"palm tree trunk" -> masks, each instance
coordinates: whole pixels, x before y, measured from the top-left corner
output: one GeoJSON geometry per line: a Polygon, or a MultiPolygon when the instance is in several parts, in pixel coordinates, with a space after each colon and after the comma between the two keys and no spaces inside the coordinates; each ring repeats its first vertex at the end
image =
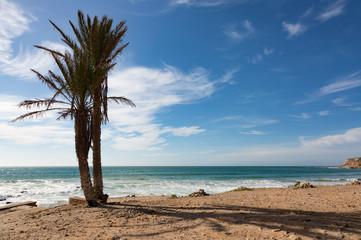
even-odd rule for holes
{"type": "Polygon", "coordinates": [[[107,202],[107,195],[104,195],[103,190],[103,179],[102,175],[101,154],[101,117],[102,119],[101,112],[101,87],[99,86],[94,92],[93,107],[92,126],[93,158],[93,179],[95,195],[97,200],[100,200],[100,202],[107,202]]]}
{"type": "Polygon", "coordinates": [[[89,127],[89,121],[85,112],[75,114],[74,124],[75,134],[75,145],[78,162],[81,184],[85,198],[89,206],[96,206],[97,204],[89,170],[88,160],[88,156],[90,144],[89,139],[90,134],[89,127]]]}

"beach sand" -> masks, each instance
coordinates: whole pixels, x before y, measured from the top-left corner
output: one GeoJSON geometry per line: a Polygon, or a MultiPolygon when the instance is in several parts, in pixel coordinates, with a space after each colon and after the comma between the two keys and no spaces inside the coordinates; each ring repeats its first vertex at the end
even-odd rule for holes
{"type": "Polygon", "coordinates": [[[78,205],[66,205],[49,208],[39,208],[22,207],[0,212],[0,239],[147,239],[314,239],[361,239],[361,186],[316,186],[316,188],[303,189],[281,188],[255,189],[251,191],[228,192],[201,197],[133,197],[111,198],[109,203],[99,207],[91,208],[78,205]]]}

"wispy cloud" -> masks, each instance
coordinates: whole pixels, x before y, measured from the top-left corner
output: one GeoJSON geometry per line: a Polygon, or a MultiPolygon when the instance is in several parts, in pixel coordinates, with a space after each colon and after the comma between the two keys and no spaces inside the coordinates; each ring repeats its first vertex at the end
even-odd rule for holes
{"type": "Polygon", "coordinates": [[[249,0],[171,0],[170,3],[171,6],[185,5],[189,6],[202,7],[215,7],[224,5],[235,4],[243,4],[249,2],[249,0]]]}
{"type": "Polygon", "coordinates": [[[196,134],[198,134],[205,131],[204,129],[200,129],[200,127],[198,126],[194,126],[190,127],[181,127],[177,128],[169,127],[164,127],[161,132],[162,133],[170,133],[174,136],[178,136],[187,137],[196,134]]]}
{"type": "Polygon", "coordinates": [[[338,146],[352,143],[361,142],[361,128],[354,128],[348,130],[344,133],[343,134],[331,135],[319,138],[309,140],[305,140],[308,139],[301,136],[300,141],[303,147],[316,148],[324,148],[338,146]]]}
{"type": "MultiPolygon", "coordinates": [[[[24,10],[21,6],[6,0],[0,1],[0,71],[4,74],[17,77],[23,79],[33,79],[34,75],[30,70],[31,67],[40,71],[45,71],[52,68],[53,64],[50,55],[38,49],[29,50],[28,48],[24,50],[20,49],[18,53],[14,56],[12,45],[13,40],[28,31],[30,31],[30,23],[36,20],[30,13],[24,10]]],[[[40,45],[57,50],[64,51],[66,48],[62,44],[45,41],[40,45]]]]}
{"type": "Polygon", "coordinates": [[[290,114],[289,116],[296,119],[301,120],[310,119],[312,116],[310,114],[306,113],[302,113],[298,115],[290,114]]]}
{"type": "Polygon", "coordinates": [[[37,19],[32,16],[29,12],[25,11],[22,7],[11,1],[6,0],[2,0],[0,3],[0,62],[3,62],[7,60],[11,57],[12,51],[11,46],[13,39],[21,35],[25,32],[30,30],[29,24],[37,19]]]}
{"type": "Polygon", "coordinates": [[[352,103],[346,102],[346,99],[348,98],[344,97],[339,97],[332,100],[332,102],[338,106],[353,106],[356,104],[352,103]]]}
{"type": "Polygon", "coordinates": [[[19,96],[12,95],[0,94],[0,141],[3,140],[13,142],[17,144],[21,144],[34,145],[38,144],[67,145],[73,144],[74,135],[72,125],[66,121],[60,122],[55,120],[54,114],[49,114],[45,116],[45,120],[34,119],[29,122],[18,122],[13,124],[9,124],[10,121],[25,113],[25,110],[19,109],[18,104],[25,99],[19,96]]]}
{"type": "MultiPolygon", "coordinates": [[[[2,73],[10,76],[14,76],[23,79],[35,79],[35,74],[29,69],[35,69],[40,72],[45,72],[50,69],[53,69],[55,65],[52,58],[48,53],[44,51],[39,49],[35,49],[31,50],[27,49],[24,52],[20,49],[19,53],[15,56],[4,61],[3,60],[3,64],[0,64],[0,69],[2,73]]],[[[46,41],[40,44],[40,45],[51,49],[56,50],[63,52],[68,48],[62,44],[46,41]]]]}
{"type": "Polygon", "coordinates": [[[156,122],[156,114],[162,111],[162,109],[178,104],[183,104],[192,103],[206,97],[210,96],[214,91],[214,84],[208,78],[208,72],[202,68],[195,69],[188,73],[184,73],[173,67],[166,65],[162,69],[158,69],[142,67],[133,67],[117,71],[109,77],[110,94],[117,96],[125,96],[134,101],[137,107],[133,108],[118,106],[112,106],[110,110],[110,117],[113,127],[117,130],[113,132],[113,146],[118,149],[127,150],[157,150],[162,148],[167,144],[164,134],[168,133],[174,136],[179,136],[186,137],[206,131],[198,126],[193,126],[187,127],[183,126],[179,127],[165,126],[156,122]]]}
{"type": "Polygon", "coordinates": [[[218,81],[221,83],[225,83],[234,84],[235,82],[231,80],[233,79],[235,74],[238,72],[239,72],[240,68],[239,67],[237,68],[233,68],[227,71],[218,81]]]}
{"type": "Polygon", "coordinates": [[[7,123],[0,123],[0,140],[12,141],[17,144],[36,145],[42,144],[63,145],[70,145],[74,144],[73,140],[74,136],[73,128],[66,126],[62,126],[55,122],[55,119],[52,123],[42,124],[37,124],[22,126],[10,125],[7,123]]]}
{"type": "Polygon", "coordinates": [[[189,6],[194,4],[195,2],[195,0],[174,0],[170,2],[170,5],[174,6],[175,5],[187,5],[189,6]]]}
{"type": "Polygon", "coordinates": [[[330,115],[330,111],[326,110],[324,111],[320,111],[318,114],[321,116],[325,116],[330,115]]]}
{"type": "Polygon", "coordinates": [[[246,38],[251,36],[255,31],[255,29],[252,24],[249,20],[244,20],[239,23],[235,24],[232,24],[227,27],[224,33],[231,39],[235,41],[240,41],[246,38]]]}
{"type": "Polygon", "coordinates": [[[327,95],[333,93],[344,91],[350,89],[361,86],[361,77],[360,75],[361,71],[359,71],[355,73],[348,76],[344,79],[325,86],[320,89],[320,95],[327,95]]]}
{"type": "Polygon", "coordinates": [[[361,107],[354,107],[349,109],[352,111],[361,111],[361,107]]]}
{"type": "Polygon", "coordinates": [[[308,9],[306,11],[301,17],[301,19],[307,18],[313,13],[314,9],[313,5],[312,7],[311,7],[308,9]]]}
{"type": "Polygon", "coordinates": [[[252,116],[227,116],[212,121],[212,123],[216,123],[223,122],[227,121],[234,122],[242,128],[251,128],[256,127],[273,124],[279,123],[279,121],[274,119],[268,119],[252,116]]]}
{"type": "Polygon", "coordinates": [[[208,151],[202,151],[196,153],[198,154],[210,154],[216,152],[216,150],[206,150],[208,151]]]}
{"type": "Polygon", "coordinates": [[[305,11],[299,18],[299,20],[295,23],[291,23],[284,21],[282,23],[283,30],[288,32],[288,38],[291,38],[299,36],[306,32],[310,28],[319,25],[332,18],[341,15],[344,11],[345,5],[346,7],[347,0],[336,0],[329,5],[325,8],[320,11],[316,11],[314,6],[312,6],[305,11]]]}
{"type": "Polygon", "coordinates": [[[248,61],[253,64],[257,64],[261,62],[263,60],[263,56],[260,54],[256,54],[256,56],[249,58],[248,61]]]}
{"type": "Polygon", "coordinates": [[[342,14],[346,5],[346,0],[337,0],[326,8],[317,18],[318,19],[322,22],[324,22],[332,18],[342,14]]]}
{"type": "Polygon", "coordinates": [[[162,152],[159,152],[155,153],[146,153],[142,154],[142,156],[147,157],[172,157],[182,155],[179,153],[174,153],[162,152]]]}
{"type": "MultiPolygon", "coordinates": [[[[295,104],[303,104],[312,102],[316,101],[321,98],[320,97],[348,90],[359,87],[361,86],[361,71],[359,71],[344,77],[330,84],[324,86],[315,92],[311,94],[305,99],[301,101],[296,102],[295,104]]],[[[340,104],[343,99],[341,98],[336,98],[334,103],[336,104],[340,104]]]]}
{"type": "Polygon", "coordinates": [[[285,22],[282,23],[282,24],[284,31],[287,31],[288,33],[288,38],[290,38],[301,35],[302,34],[307,31],[307,26],[304,24],[300,22],[293,24],[285,22]]]}
{"type": "Polygon", "coordinates": [[[268,56],[272,54],[273,54],[274,50],[273,48],[264,48],[262,53],[257,53],[255,56],[251,57],[248,58],[248,62],[253,64],[257,64],[261,62],[262,62],[263,58],[268,56]]]}
{"type": "Polygon", "coordinates": [[[353,128],[339,134],[325,136],[312,139],[304,137],[299,137],[299,141],[292,144],[294,146],[286,146],[290,144],[278,144],[266,146],[259,148],[243,149],[238,152],[232,152],[218,155],[216,159],[221,159],[229,164],[241,164],[264,165],[268,163],[272,165],[302,165],[307,166],[315,164],[315,159],[317,159],[317,164],[329,166],[337,165],[341,165],[344,159],[353,156],[359,156],[360,152],[359,147],[361,143],[361,128],[353,128]]]}
{"type": "Polygon", "coordinates": [[[263,51],[264,55],[271,55],[274,51],[274,49],[272,48],[264,48],[264,53],[263,51]]]}
{"type": "MultiPolygon", "coordinates": [[[[202,68],[193,69],[191,72],[185,73],[171,66],[166,65],[162,68],[131,67],[115,71],[109,78],[109,96],[125,96],[132,100],[138,107],[132,108],[128,106],[118,106],[111,104],[109,108],[110,123],[103,130],[103,141],[107,141],[115,148],[129,151],[136,150],[159,150],[165,148],[168,136],[187,137],[206,131],[199,126],[168,126],[160,123],[156,115],[165,109],[177,104],[190,104],[212,95],[215,89],[214,83],[209,80],[207,71],[202,68]]],[[[0,95],[0,138],[20,144],[73,144],[73,127],[69,121],[56,121],[55,113],[29,122],[10,124],[7,122],[25,112],[18,109],[17,104],[26,97],[0,95]]]]}
{"type": "Polygon", "coordinates": [[[250,131],[241,131],[240,133],[244,135],[265,135],[266,133],[262,131],[259,131],[254,130],[250,131]]]}

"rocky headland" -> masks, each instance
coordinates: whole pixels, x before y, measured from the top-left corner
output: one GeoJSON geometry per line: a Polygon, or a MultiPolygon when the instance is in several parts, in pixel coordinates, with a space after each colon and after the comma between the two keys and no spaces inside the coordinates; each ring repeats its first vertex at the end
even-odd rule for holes
{"type": "Polygon", "coordinates": [[[339,168],[361,168],[361,157],[357,157],[359,158],[350,158],[346,160],[345,161],[343,165],[339,166],[339,168]]]}

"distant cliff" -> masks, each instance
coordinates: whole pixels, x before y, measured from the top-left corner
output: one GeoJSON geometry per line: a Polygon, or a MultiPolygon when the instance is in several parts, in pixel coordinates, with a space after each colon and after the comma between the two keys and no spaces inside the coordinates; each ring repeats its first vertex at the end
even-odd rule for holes
{"type": "Polygon", "coordinates": [[[343,165],[339,166],[339,168],[361,168],[361,157],[357,157],[359,158],[350,158],[346,160],[345,161],[343,165]]]}

